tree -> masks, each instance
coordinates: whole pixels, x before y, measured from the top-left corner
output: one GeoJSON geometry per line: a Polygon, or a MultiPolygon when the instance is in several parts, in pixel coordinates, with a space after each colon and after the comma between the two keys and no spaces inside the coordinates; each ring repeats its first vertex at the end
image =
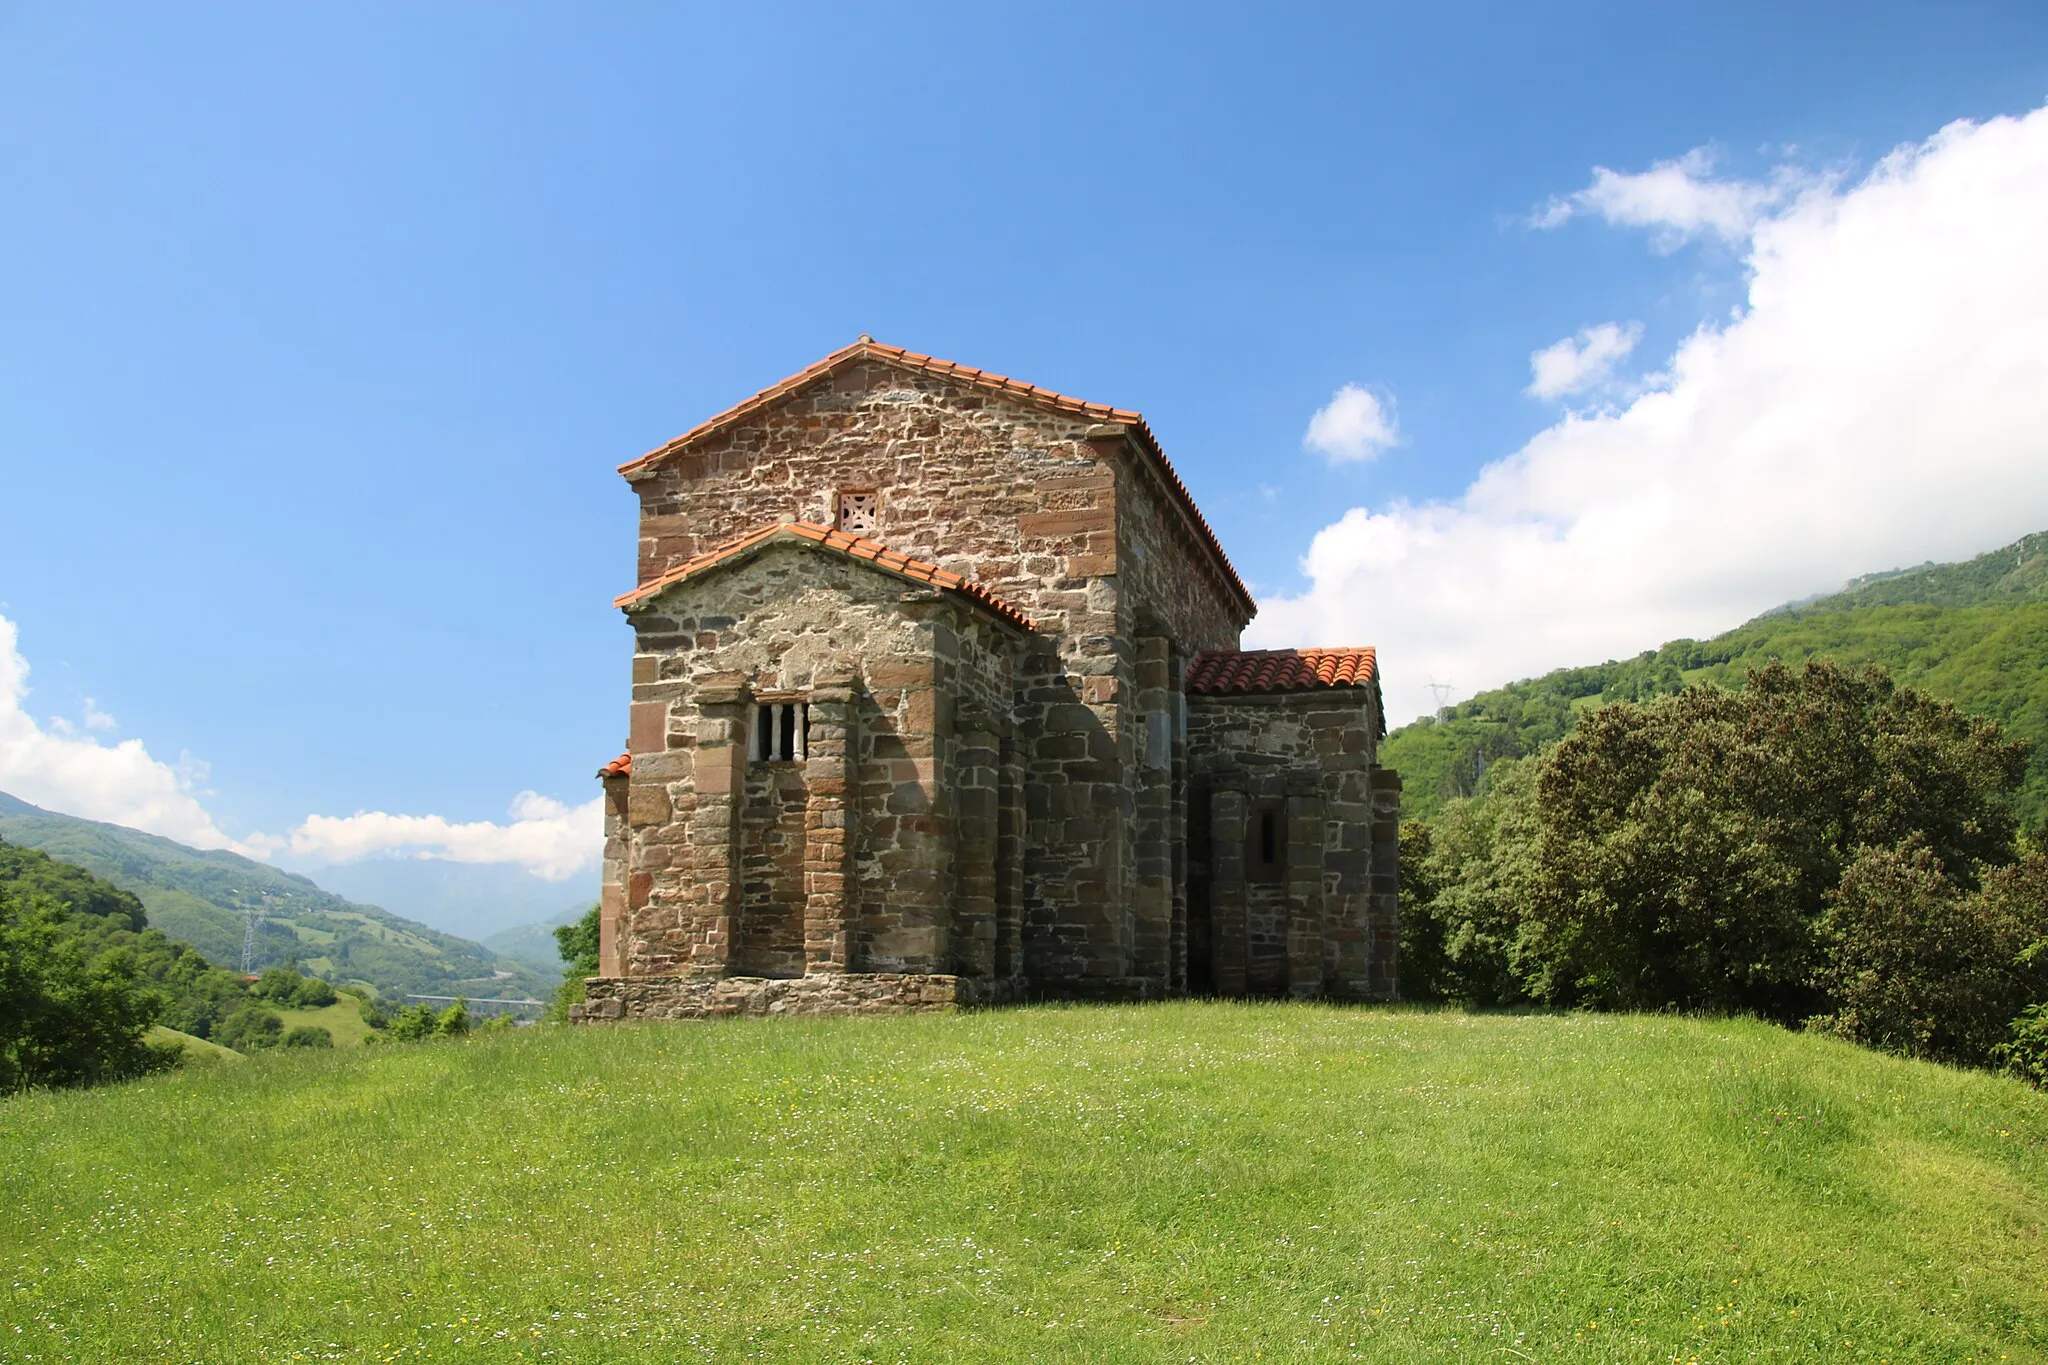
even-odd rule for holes
{"type": "Polygon", "coordinates": [[[117,951],[90,959],[83,943],[60,932],[65,910],[51,902],[33,903],[18,886],[0,883],[0,1094],[38,1087],[78,1086],[131,1077],[175,1064],[175,1050],[150,1048],[144,1035],[163,1010],[163,999],[142,983],[131,955],[117,951]]]}
{"type": "Polygon", "coordinates": [[[1523,760],[1502,760],[1489,772],[1480,797],[1454,799],[1443,808],[1434,827],[1402,828],[1401,988],[1411,998],[1439,998],[1477,1005],[1501,1005],[1525,998],[1515,961],[1521,891],[1533,823],[1534,780],[1541,764],[1523,760]]]}
{"type": "Polygon", "coordinates": [[[403,1007],[391,1016],[388,1033],[393,1040],[404,1042],[420,1041],[437,1035],[437,1021],[434,1011],[425,1004],[416,1004],[403,1007]]]}
{"type": "Polygon", "coordinates": [[[593,904],[576,921],[555,928],[553,932],[560,956],[566,964],[564,980],[557,990],[545,1017],[552,1022],[566,1021],[568,1007],[585,999],[585,978],[596,975],[599,969],[601,905],[593,904]]]}
{"type": "Polygon", "coordinates": [[[293,1027],[282,1036],[281,1046],[285,1048],[307,1048],[330,1049],[334,1046],[330,1030],[320,1026],[301,1024],[293,1027]]]}
{"type": "Polygon", "coordinates": [[[2026,747],[2004,742],[1996,725],[1892,682],[1878,669],[1855,676],[1831,664],[1811,663],[1798,675],[1777,664],[1752,672],[1742,692],[1699,686],[1647,705],[1615,704],[1586,713],[1574,734],[1550,751],[1538,775],[1515,965],[1533,996],[1549,1002],[1623,1009],[1685,1008],[1751,1012],[1789,1022],[1827,1011],[1816,926],[1847,868],[1866,849],[1923,846],[1962,891],[1972,891],[1987,868],[2010,860],[2014,834],[2009,796],[2025,772],[2026,747]]]}
{"type": "Polygon", "coordinates": [[[236,1051],[247,1052],[275,1046],[280,1042],[283,1032],[283,1021],[278,1014],[258,1003],[251,1002],[242,1006],[223,1020],[215,1032],[212,1041],[236,1051]]]}
{"type": "Polygon", "coordinates": [[[464,1037],[470,1032],[471,1020],[465,1000],[457,999],[435,1017],[435,1031],[439,1037],[464,1037]]]}
{"type": "Polygon", "coordinates": [[[1817,1026],[1883,1050],[1962,1064],[1982,1064],[2009,1040],[2017,1016],[2033,1001],[2048,996],[2048,954],[2029,952],[2048,932],[2048,858],[1995,870],[1975,893],[1959,887],[1927,846],[1911,840],[1900,848],[1866,848],[1845,874],[1817,928],[1823,951],[1816,978],[1831,999],[1832,1012],[1814,1021],[1817,1026]]]}
{"type": "Polygon", "coordinates": [[[336,1003],[338,996],[332,984],[316,976],[308,976],[300,978],[294,998],[294,1003],[301,1008],[319,1008],[336,1003]]]}

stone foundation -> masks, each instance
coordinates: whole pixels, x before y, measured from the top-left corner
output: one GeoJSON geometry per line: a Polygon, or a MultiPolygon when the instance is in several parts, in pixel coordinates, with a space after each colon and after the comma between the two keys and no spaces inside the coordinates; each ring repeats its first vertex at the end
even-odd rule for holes
{"type": "Polygon", "coordinates": [[[946,974],[878,973],[819,973],[789,978],[696,975],[641,978],[597,977],[586,980],[586,1002],[569,1009],[571,1023],[588,1023],[626,1019],[694,1019],[739,1016],[918,1013],[1008,1003],[1019,998],[1018,983],[986,981],[946,974]]]}

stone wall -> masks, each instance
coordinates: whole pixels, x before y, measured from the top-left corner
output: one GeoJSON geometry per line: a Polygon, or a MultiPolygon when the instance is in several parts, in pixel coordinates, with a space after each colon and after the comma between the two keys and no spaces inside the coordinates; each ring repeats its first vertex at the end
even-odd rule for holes
{"type": "Polygon", "coordinates": [[[616,971],[625,977],[722,974],[780,977],[823,971],[995,975],[999,933],[1011,940],[1000,966],[1016,975],[1020,886],[1002,874],[1004,793],[1014,803],[1019,782],[1002,772],[1001,743],[1010,730],[1011,659],[1024,633],[964,601],[802,542],[765,545],[746,559],[671,587],[630,613],[637,634],[631,779],[621,854],[626,870],[616,971]],[[809,705],[808,755],[764,762],[750,755],[750,719],[763,701],[809,705]]]}
{"type": "MultiPolygon", "coordinates": [[[[1160,474],[1126,432],[941,377],[867,360],[844,368],[634,474],[643,509],[638,570],[641,582],[778,518],[832,524],[839,490],[874,492],[880,520],[872,538],[974,580],[1035,618],[1038,634],[1009,662],[1008,698],[980,713],[1000,720],[972,770],[995,791],[995,873],[1024,902],[1013,946],[979,928],[966,960],[979,963],[1001,950],[1034,979],[1085,994],[1152,994],[1172,983],[1172,905],[1185,906],[1184,869],[1146,872],[1139,864],[1160,862],[1156,827],[1141,832],[1138,809],[1176,809],[1175,770],[1141,773],[1128,696],[1135,685],[1137,628],[1174,637],[1174,657],[1232,642],[1247,615],[1160,474]],[[1132,906],[1164,895],[1166,907],[1141,934],[1132,906]]],[[[929,957],[906,937],[917,926],[908,921],[895,931],[863,923],[864,942],[879,966],[929,957]]],[[[910,889],[913,922],[938,893],[918,877],[910,889]]],[[[945,821],[946,813],[904,809],[905,819],[945,821]]],[[[884,875],[870,862],[858,872],[871,885],[884,875]]]]}
{"type": "Polygon", "coordinates": [[[1391,999],[1396,989],[1398,918],[1398,776],[1375,764],[1381,724],[1375,689],[1345,687],[1286,693],[1189,697],[1190,808],[1197,836],[1190,840],[1191,933],[1197,948],[1189,966],[1194,987],[1220,993],[1361,999],[1391,999]]]}
{"type": "Polygon", "coordinates": [[[1009,1003],[1019,997],[1014,985],[983,982],[948,974],[826,974],[784,979],[749,977],[674,977],[640,980],[603,977],[586,979],[586,1002],[570,1008],[570,1022],[666,1019],[700,1019],[735,1016],[938,1012],[969,1006],[1009,1003]]]}

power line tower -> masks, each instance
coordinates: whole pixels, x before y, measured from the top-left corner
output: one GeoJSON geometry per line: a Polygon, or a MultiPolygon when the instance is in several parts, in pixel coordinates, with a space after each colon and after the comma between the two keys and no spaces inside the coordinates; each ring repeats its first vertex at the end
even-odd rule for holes
{"type": "Polygon", "coordinates": [[[258,922],[262,903],[261,898],[246,902],[245,932],[241,956],[241,971],[244,976],[252,975],[258,922]]]}
{"type": "Polygon", "coordinates": [[[1440,712],[1447,707],[1451,695],[1454,690],[1454,683],[1447,681],[1430,681],[1426,685],[1431,692],[1435,702],[1435,711],[1440,712]]]}

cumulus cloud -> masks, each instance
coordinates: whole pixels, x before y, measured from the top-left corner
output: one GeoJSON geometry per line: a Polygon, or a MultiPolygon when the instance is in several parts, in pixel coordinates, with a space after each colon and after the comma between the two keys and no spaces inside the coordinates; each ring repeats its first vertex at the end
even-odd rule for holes
{"type": "Polygon", "coordinates": [[[1732,245],[1745,242],[1764,215],[1816,181],[1798,168],[1782,167],[1766,183],[1713,177],[1715,157],[1710,148],[1695,148],[1677,159],[1656,162],[1647,172],[1621,173],[1596,165],[1591,185],[1572,194],[1553,198],[1531,217],[1531,225],[1543,230],[1558,227],[1578,216],[1592,214],[1613,225],[1653,229],[1656,249],[1667,252],[1694,238],[1710,234],[1732,245]]]}
{"type": "Polygon", "coordinates": [[[530,791],[513,800],[509,822],[452,822],[443,817],[363,812],[347,817],[311,815],[284,838],[254,833],[237,839],[224,832],[200,799],[207,768],[189,755],[172,764],[152,756],[139,738],[108,745],[80,730],[112,730],[116,722],[88,698],[79,724],[55,718],[46,729],[24,710],[30,666],[19,651],[16,624],[0,616],[0,791],[54,811],[143,830],[201,849],[224,849],[263,860],[283,851],[328,862],[343,862],[384,853],[468,863],[510,863],[548,881],[561,881],[597,862],[602,850],[602,797],[573,808],[530,791]]]}
{"type": "Polygon", "coordinates": [[[1640,323],[1621,325],[1609,322],[1583,329],[1574,337],[1567,337],[1531,354],[1532,382],[1524,392],[1546,400],[1578,394],[1603,386],[1613,379],[1616,366],[1632,352],[1643,332],[1640,323]]]}
{"type": "MultiPolygon", "coordinates": [[[[1712,635],[1772,606],[1880,568],[1975,554],[2048,526],[2048,251],[2048,108],[2022,117],[1958,123],[1889,155],[1861,180],[1812,186],[1745,227],[1746,307],[1686,339],[1648,389],[1612,411],[1569,414],[1479,475],[1456,501],[1352,509],[1316,536],[1303,563],[1307,591],[1264,602],[1253,643],[1380,644],[1392,722],[1434,710],[1428,680],[1451,680],[1462,694],[1557,667],[1630,655],[1671,638],[1712,635]]],[[[1683,205],[1676,194],[1661,212],[1635,214],[1641,225],[1738,224],[1752,211],[1683,205]]]]}
{"type": "Polygon", "coordinates": [[[458,823],[437,815],[415,816],[372,811],[341,817],[312,815],[290,832],[290,851],[297,856],[331,862],[346,862],[386,853],[464,863],[512,863],[547,881],[562,881],[592,865],[602,853],[603,797],[573,807],[527,790],[513,800],[508,824],[485,821],[458,823]]]}
{"type": "MultiPolygon", "coordinates": [[[[139,738],[106,745],[67,721],[56,720],[45,730],[23,707],[29,692],[29,665],[18,649],[18,629],[12,621],[0,616],[0,789],[33,804],[90,819],[133,827],[203,849],[227,849],[250,856],[263,856],[274,844],[257,835],[240,841],[223,832],[201,803],[194,788],[204,777],[204,767],[187,757],[174,764],[152,756],[139,738]]],[[[113,720],[88,700],[82,721],[88,730],[113,729],[113,720]]]]}
{"type": "Polygon", "coordinates": [[[1369,461],[1399,441],[1398,429],[1389,405],[1368,389],[1347,383],[1334,394],[1330,402],[1313,414],[1302,442],[1305,449],[1322,453],[1334,462],[1360,462],[1369,461]]]}

